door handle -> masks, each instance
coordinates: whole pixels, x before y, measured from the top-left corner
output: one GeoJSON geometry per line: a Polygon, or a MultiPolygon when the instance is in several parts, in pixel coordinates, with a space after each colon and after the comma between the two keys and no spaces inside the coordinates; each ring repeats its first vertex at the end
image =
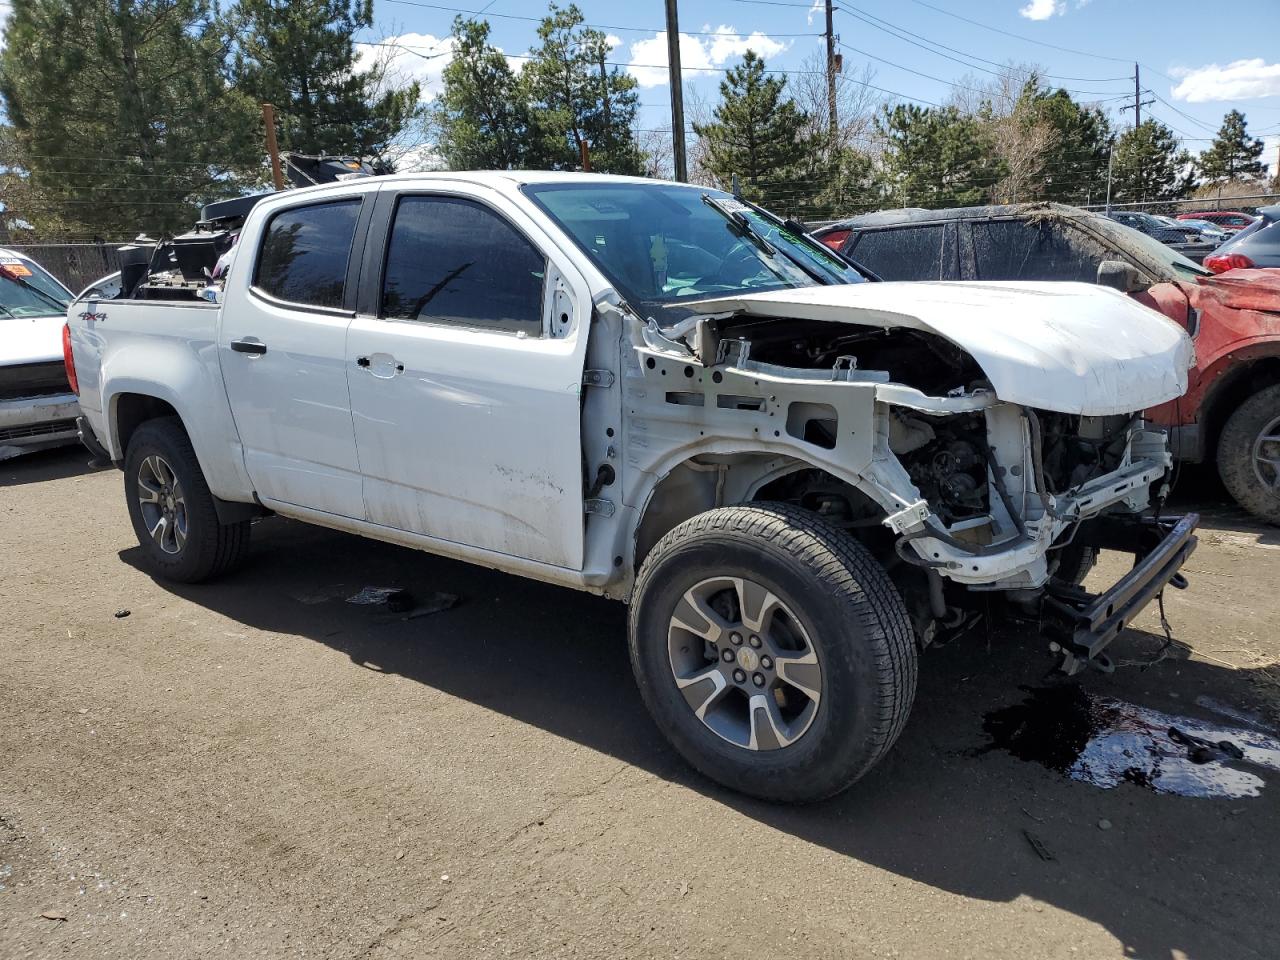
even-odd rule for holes
{"type": "Polygon", "coordinates": [[[265,344],[255,340],[240,339],[230,341],[230,346],[233,351],[253,355],[261,355],[267,353],[267,347],[265,344]]]}

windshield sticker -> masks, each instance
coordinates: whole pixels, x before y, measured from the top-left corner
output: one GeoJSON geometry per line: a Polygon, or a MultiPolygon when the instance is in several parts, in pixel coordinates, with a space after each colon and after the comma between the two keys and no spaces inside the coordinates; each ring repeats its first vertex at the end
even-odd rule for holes
{"type": "Polygon", "coordinates": [[[8,275],[16,277],[23,277],[32,276],[32,271],[26,266],[15,259],[0,259],[0,271],[8,275]]]}

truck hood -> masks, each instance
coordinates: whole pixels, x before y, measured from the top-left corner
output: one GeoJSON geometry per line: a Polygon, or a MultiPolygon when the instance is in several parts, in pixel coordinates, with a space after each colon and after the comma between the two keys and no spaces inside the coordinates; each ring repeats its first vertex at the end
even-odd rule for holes
{"type": "Polygon", "coordinates": [[[806,319],[887,328],[909,328],[938,334],[968,352],[981,367],[1000,399],[1040,409],[1096,416],[1135,412],[1168,401],[1187,391],[1187,371],[1194,361],[1193,345],[1184,331],[1170,320],[1113,289],[1082,283],[1050,282],[887,282],[799,288],[700,301],[698,310],[792,319],[806,319]]]}
{"type": "Polygon", "coordinates": [[[61,335],[66,319],[64,315],[41,317],[10,317],[0,314],[0,366],[59,360],[63,358],[61,335]]]}

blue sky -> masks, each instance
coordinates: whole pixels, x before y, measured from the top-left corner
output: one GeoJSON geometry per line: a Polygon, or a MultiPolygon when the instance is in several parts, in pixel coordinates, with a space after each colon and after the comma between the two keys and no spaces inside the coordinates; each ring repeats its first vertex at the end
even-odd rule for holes
{"type": "MultiPolygon", "coordinates": [[[[1112,99],[1132,92],[1133,60],[1142,63],[1142,85],[1160,99],[1144,109],[1174,129],[1193,153],[1204,148],[1229,108],[1245,112],[1252,133],[1266,137],[1266,161],[1274,166],[1280,142],[1280,2],[1276,0],[1233,0],[1226,17],[1201,0],[850,0],[836,3],[835,28],[842,42],[846,77],[857,76],[866,63],[874,69],[874,85],[923,102],[943,102],[966,76],[990,79],[979,70],[1009,61],[1040,66],[1049,74],[1076,79],[1057,81],[1084,99],[1097,99],[1113,111],[1125,101],[1112,99]]],[[[680,16],[685,82],[691,93],[714,102],[721,68],[734,64],[749,45],[766,56],[770,67],[798,71],[812,51],[821,49],[822,14],[801,0],[680,0],[680,16]]],[[[397,54],[397,67],[420,78],[428,96],[439,90],[439,73],[448,58],[447,33],[456,10],[485,10],[494,42],[510,55],[525,54],[535,41],[536,19],[546,11],[546,3],[529,0],[480,0],[428,3],[417,0],[375,0],[376,27],[365,39],[397,38],[416,52],[397,54]]],[[[578,0],[587,19],[617,40],[612,57],[641,81],[641,127],[669,127],[669,93],[665,78],[666,50],[663,0],[578,0]]],[[[1113,115],[1119,123],[1131,123],[1132,111],[1113,115]]]]}

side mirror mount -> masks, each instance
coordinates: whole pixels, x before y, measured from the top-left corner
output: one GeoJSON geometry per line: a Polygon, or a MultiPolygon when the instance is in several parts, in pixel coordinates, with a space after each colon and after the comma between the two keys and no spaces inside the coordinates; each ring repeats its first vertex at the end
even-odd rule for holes
{"type": "Polygon", "coordinates": [[[1130,264],[1117,260],[1104,260],[1098,264],[1096,280],[1098,285],[1111,287],[1127,294],[1148,289],[1152,285],[1143,279],[1138,269],[1130,264]]]}

